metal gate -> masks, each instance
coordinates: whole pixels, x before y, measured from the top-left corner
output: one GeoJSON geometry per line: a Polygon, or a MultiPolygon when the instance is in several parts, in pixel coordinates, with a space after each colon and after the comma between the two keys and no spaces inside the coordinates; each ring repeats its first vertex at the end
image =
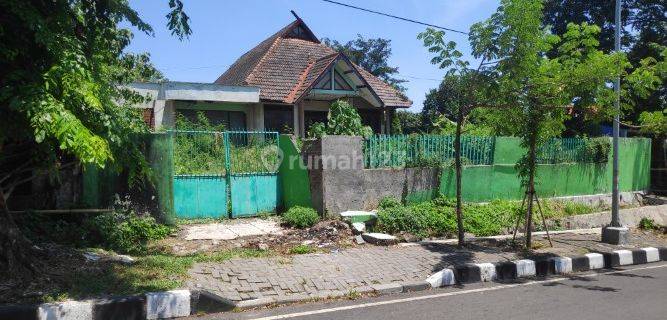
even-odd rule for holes
{"type": "Polygon", "coordinates": [[[217,218],[253,216],[263,212],[275,211],[280,202],[277,171],[279,165],[278,132],[212,131],[189,131],[170,131],[173,135],[174,175],[174,209],[177,217],[186,219],[199,218],[217,218]]]}

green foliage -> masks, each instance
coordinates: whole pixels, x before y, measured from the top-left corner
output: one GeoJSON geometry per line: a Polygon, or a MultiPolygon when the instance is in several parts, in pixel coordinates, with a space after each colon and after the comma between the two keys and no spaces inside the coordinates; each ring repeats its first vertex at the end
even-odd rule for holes
{"type": "Polygon", "coordinates": [[[660,229],[660,226],[652,219],[647,217],[643,217],[640,221],[638,227],[643,230],[655,230],[660,229]]]}
{"type": "Polygon", "coordinates": [[[395,198],[390,196],[387,196],[382,198],[379,202],[378,207],[380,209],[385,209],[397,207],[402,206],[401,201],[395,198]]]}
{"type": "Polygon", "coordinates": [[[422,122],[422,118],[420,114],[402,110],[397,110],[394,115],[392,119],[391,130],[392,128],[392,134],[411,134],[418,133],[422,132],[423,128],[422,122]]]}
{"type": "MultiPolygon", "coordinates": [[[[428,237],[450,236],[456,232],[456,217],[454,209],[456,204],[454,199],[441,197],[428,202],[414,204],[383,207],[379,207],[376,229],[380,231],[395,234],[402,232],[407,232],[421,238],[428,237]]],[[[463,206],[463,214],[464,230],[478,236],[488,236],[501,234],[509,232],[513,228],[517,218],[521,215],[520,209],[521,203],[516,201],[495,200],[485,204],[468,203],[463,206]]],[[[544,217],[548,219],[594,212],[599,208],[575,202],[542,201],[544,217]]]]}
{"type": "Polygon", "coordinates": [[[667,136],[667,109],[661,111],[649,112],[643,112],[639,117],[641,127],[641,131],[646,134],[654,135],[656,137],[663,137],[667,136]]]}
{"type": "Polygon", "coordinates": [[[137,254],[145,254],[147,249],[146,245],[152,240],[159,240],[169,235],[173,229],[169,226],[158,224],[153,217],[139,217],[132,213],[111,212],[113,213],[102,214],[90,220],[88,224],[90,229],[99,237],[96,242],[105,248],[122,253],[137,254]]]}
{"type": "MultiPolygon", "coordinates": [[[[118,27],[123,24],[153,35],[152,27],[145,23],[126,1],[117,1],[110,5],[101,5],[93,0],[47,2],[5,1],[0,5],[0,19],[4,22],[0,33],[0,106],[0,148],[4,157],[14,149],[4,147],[9,144],[30,145],[26,158],[32,166],[50,169],[56,168],[71,155],[83,163],[90,163],[102,167],[110,164],[128,169],[131,179],[146,174],[147,166],[139,148],[133,139],[134,135],[146,131],[138,109],[128,107],[144,99],[122,85],[132,81],[161,77],[148,62],[147,56],[124,53],[132,38],[131,30],[118,27]]],[[[169,27],[178,36],[189,36],[188,20],[183,17],[181,0],[170,0],[170,6],[180,8],[180,14],[171,19],[169,27]]],[[[10,165],[3,166],[11,170],[10,165]]]]}
{"type": "Polygon", "coordinates": [[[311,253],[315,251],[315,249],[308,245],[299,245],[290,249],[289,252],[291,254],[306,254],[311,253]]]}
{"type": "Polygon", "coordinates": [[[307,133],[308,138],[319,138],[323,137],[326,133],[327,128],[325,124],[320,122],[316,122],[312,124],[307,133]]]}
{"type": "Polygon", "coordinates": [[[355,108],[347,102],[343,100],[338,100],[331,104],[328,115],[327,134],[334,135],[343,135],[362,136],[366,137],[372,135],[372,131],[370,127],[362,125],[361,118],[355,108]]]}
{"type": "Polygon", "coordinates": [[[437,206],[431,202],[426,202],[408,206],[398,206],[379,210],[377,223],[375,227],[378,231],[394,234],[402,232],[407,232],[420,238],[450,235],[456,228],[456,220],[452,207],[447,207],[437,206]]]}
{"type": "Polygon", "coordinates": [[[609,158],[609,154],[611,149],[611,144],[609,138],[603,137],[596,138],[585,138],[585,149],[584,156],[589,162],[598,163],[607,163],[609,158]]]}
{"type": "Polygon", "coordinates": [[[391,56],[391,40],[380,38],[371,38],[367,39],[358,33],[357,39],[343,43],[326,38],[322,39],[322,42],[335,50],[344,54],[354,63],[360,66],[372,74],[378,77],[391,85],[401,92],[405,92],[405,87],[400,85],[407,80],[399,79],[393,76],[399,72],[397,67],[390,67],[388,64],[389,57],[391,56]]]}
{"type": "Polygon", "coordinates": [[[282,220],[289,226],[301,229],[311,227],[319,221],[319,214],[313,209],[304,207],[296,206],[289,209],[283,215],[282,220]]]}

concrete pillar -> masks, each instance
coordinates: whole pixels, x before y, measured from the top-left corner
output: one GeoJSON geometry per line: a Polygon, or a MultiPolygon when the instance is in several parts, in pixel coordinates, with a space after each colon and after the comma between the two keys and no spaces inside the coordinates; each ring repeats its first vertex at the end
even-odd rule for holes
{"type": "Polygon", "coordinates": [[[300,136],[300,129],[298,105],[293,105],[293,131],[295,136],[300,136]]]}
{"type": "Polygon", "coordinates": [[[175,109],[173,101],[167,100],[155,100],[153,108],[154,114],[155,129],[165,128],[170,129],[174,127],[175,119],[175,109]]]}
{"type": "Polygon", "coordinates": [[[264,108],[263,104],[259,103],[254,105],[255,113],[254,111],[255,123],[254,125],[257,131],[263,131],[265,130],[264,121],[264,108]]]}

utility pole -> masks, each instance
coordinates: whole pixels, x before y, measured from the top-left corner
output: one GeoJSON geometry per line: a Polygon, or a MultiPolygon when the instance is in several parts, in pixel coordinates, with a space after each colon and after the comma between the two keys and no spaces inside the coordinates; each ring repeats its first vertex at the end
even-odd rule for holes
{"type": "MultiPolygon", "coordinates": [[[[620,198],[619,191],[619,158],[619,142],[620,120],[620,72],[614,82],[615,100],[615,113],[613,123],[613,168],[612,191],[611,223],[602,230],[602,241],[606,243],[617,244],[623,244],[627,242],[629,232],[628,228],[621,225],[619,215],[619,202],[620,198]]],[[[621,47],[620,43],[621,37],[621,12],[622,0],[616,0],[615,9],[615,52],[620,53],[621,47]]],[[[618,69],[621,67],[619,62],[618,69]]]]}

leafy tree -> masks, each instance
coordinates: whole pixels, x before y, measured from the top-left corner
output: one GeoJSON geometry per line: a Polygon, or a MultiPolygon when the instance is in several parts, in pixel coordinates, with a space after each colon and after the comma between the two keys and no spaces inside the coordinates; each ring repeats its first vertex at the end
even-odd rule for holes
{"type": "Polygon", "coordinates": [[[422,112],[422,117],[429,120],[428,125],[432,131],[436,128],[440,129],[438,133],[445,133],[448,127],[453,126],[454,140],[454,158],[456,181],[456,205],[455,210],[457,219],[458,239],[458,245],[462,247],[465,243],[463,219],[462,176],[461,137],[464,132],[464,126],[472,110],[483,102],[484,97],[481,93],[486,90],[488,76],[480,72],[484,59],[477,69],[470,69],[468,61],[461,59],[462,55],[456,48],[456,42],[445,40],[445,32],[429,28],[418,35],[418,39],[423,40],[423,45],[434,55],[430,62],[444,69],[448,69],[439,89],[430,92],[425,103],[429,108],[422,112]],[[446,114],[455,120],[455,124],[446,118],[446,114]],[[440,117],[438,121],[432,122],[433,117],[440,117]]]}
{"type": "MultiPolygon", "coordinates": [[[[637,67],[652,60],[658,61],[664,58],[662,52],[667,44],[667,2],[660,0],[624,0],[622,10],[622,45],[628,53],[628,59],[634,66],[629,69],[630,74],[637,67]]],[[[549,27],[554,34],[561,36],[568,32],[568,23],[585,23],[598,26],[601,30],[595,38],[599,41],[599,49],[608,53],[614,49],[614,37],[615,15],[613,2],[608,1],[572,0],[546,0],[544,9],[543,24],[549,27]]],[[[667,88],[659,86],[648,94],[640,92],[634,92],[635,87],[629,86],[623,86],[623,109],[625,114],[621,116],[625,121],[634,122],[638,120],[640,114],[645,111],[659,111],[667,108],[667,88]]],[[[596,123],[610,120],[605,118],[591,117],[590,110],[581,110],[575,107],[574,112],[578,117],[573,118],[568,126],[572,129],[574,133],[578,132],[589,123],[596,123]]],[[[661,83],[667,79],[667,74],[658,75],[661,83]]],[[[551,50],[551,58],[559,54],[555,51],[551,50]]]]}
{"type": "Polygon", "coordinates": [[[610,110],[614,100],[614,92],[607,84],[627,66],[623,54],[606,54],[599,50],[597,38],[601,28],[585,23],[580,25],[569,24],[562,38],[551,33],[541,26],[543,5],[540,0],[502,0],[496,12],[488,20],[472,25],[470,37],[474,56],[487,58],[494,62],[488,70],[496,76],[497,85],[494,95],[498,103],[503,106],[502,118],[514,128],[527,152],[517,164],[522,183],[526,190],[526,247],[531,248],[531,234],[537,158],[537,149],[550,138],[560,135],[564,128],[564,122],[568,117],[569,106],[575,104],[585,109],[610,110]],[[555,51],[557,56],[550,58],[547,53],[555,51]]]}
{"type": "Polygon", "coordinates": [[[337,100],[331,104],[327,118],[327,124],[325,125],[319,122],[314,123],[311,127],[308,133],[308,136],[314,138],[319,138],[325,135],[343,135],[362,136],[366,137],[372,135],[372,129],[369,127],[362,124],[360,116],[354,107],[344,100],[337,100]]]}
{"type": "MultiPolygon", "coordinates": [[[[153,34],[151,26],[145,23],[125,0],[33,1],[9,0],[0,4],[0,96],[0,274],[14,279],[29,278],[37,269],[35,255],[40,254],[21,233],[10,215],[7,201],[16,187],[46,173],[56,177],[58,170],[80,163],[92,164],[102,167],[106,165],[126,166],[133,180],[146,173],[146,163],[133,139],[135,134],[145,132],[146,128],[136,111],[128,106],[143,99],[122,85],[130,81],[159,78],[159,74],[149,70],[147,56],[131,55],[123,52],[132,39],[132,33],[127,29],[120,28],[118,24],[126,22],[142,32],[153,34]]],[[[191,32],[180,0],[170,0],[169,27],[178,38],[187,37],[191,32]]]]}
{"type": "Polygon", "coordinates": [[[421,118],[420,114],[402,110],[395,111],[392,121],[391,130],[393,134],[409,134],[418,133],[422,131],[422,125],[421,118]]]}
{"type": "Polygon", "coordinates": [[[393,76],[398,74],[398,67],[392,67],[388,65],[388,60],[391,55],[391,40],[380,38],[371,38],[367,39],[358,33],[357,39],[343,43],[327,38],[321,39],[325,44],[335,50],[344,54],[353,62],[393,86],[401,92],[405,92],[406,88],[402,84],[407,81],[393,76]]]}

